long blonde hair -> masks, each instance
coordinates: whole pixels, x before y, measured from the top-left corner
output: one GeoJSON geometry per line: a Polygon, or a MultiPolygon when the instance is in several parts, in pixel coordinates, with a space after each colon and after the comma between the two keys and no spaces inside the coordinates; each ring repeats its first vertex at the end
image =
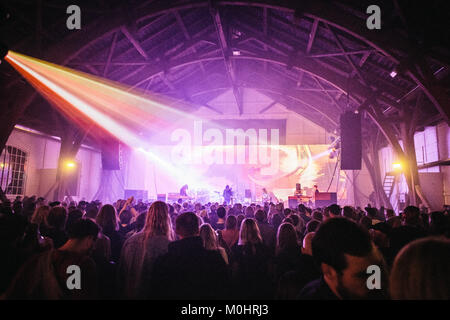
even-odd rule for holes
{"type": "Polygon", "coordinates": [[[397,255],[395,259],[390,277],[390,290],[391,298],[395,300],[446,300],[450,299],[450,275],[449,277],[450,261],[448,258],[450,254],[450,240],[443,238],[429,237],[416,240],[403,247],[397,255]]]}
{"type": "Polygon", "coordinates": [[[199,232],[199,234],[202,239],[204,248],[207,250],[218,250],[217,238],[216,234],[214,230],[209,223],[205,223],[201,225],[199,232]]]}
{"type": "Polygon", "coordinates": [[[116,231],[119,229],[117,214],[115,207],[109,204],[104,204],[101,208],[96,218],[96,222],[102,229],[102,233],[107,233],[111,232],[116,231]]]}
{"type": "Polygon", "coordinates": [[[277,234],[277,240],[276,251],[277,253],[284,249],[295,248],[296,245],[298,245],[298,241],[297,234],[293,225],[289,223],[283,223],[279,226],[277,234]]]}
{"type": "Polygon", "coordinates": [[[240,229],[239,237],[239,241],[238,244],[240,245],[244,245],[249,244],[254,245],[260,243],[262,243],[262,239],[259,228],[256,222],[253,218],[247,218],[242,221],[242,223],[240,229]]]}
{"type": "Polygon", "coordinates": [[[166,236],[169,240],[173,240],[173,235],[170,217],[169,217],[167,204],[161,201],[157,201],[153,202],[148,211],[146,218],[145,225],[142,231],[145,235],[144,239],[146,240],[154,236],[166,236]]]}

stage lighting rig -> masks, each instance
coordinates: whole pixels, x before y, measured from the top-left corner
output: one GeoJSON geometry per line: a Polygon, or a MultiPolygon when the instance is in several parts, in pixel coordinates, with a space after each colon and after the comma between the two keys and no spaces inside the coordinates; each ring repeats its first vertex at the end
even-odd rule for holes
{"type": "Polygon", "coordinates": [[[403,167],[401,162],[396,162],[392,164],[392,168],[395,169],[393,170],[398,172],[402,171],[403,167]]]}
{"type": "Polygon", "coordinates": [[[77,164],[74,160],[70,159],[66,159],[64,162],[64,166],[67,171],[72,171],[75,167],[76,169],[77,164]]]}

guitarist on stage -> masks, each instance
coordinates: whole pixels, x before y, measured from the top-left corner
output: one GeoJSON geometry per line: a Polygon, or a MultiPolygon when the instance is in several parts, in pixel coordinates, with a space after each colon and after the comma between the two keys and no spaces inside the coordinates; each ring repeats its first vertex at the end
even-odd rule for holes
{"type": "Polygon", "coordinates": [[[230,204],[232,196],[233,196],[233,192],[231,188],[227,185],[224,190],[223,193],[224,201],[227,205],[230,204]]]}

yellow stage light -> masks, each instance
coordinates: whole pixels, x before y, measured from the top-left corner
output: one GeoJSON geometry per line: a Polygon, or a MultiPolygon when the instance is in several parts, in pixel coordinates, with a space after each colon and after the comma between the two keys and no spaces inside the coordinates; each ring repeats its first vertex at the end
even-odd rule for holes
{"type": "Polygon", "coordinates": [[[70,169],[75,167],[76,165],[77,164],[73,161],[69,161],[71,160],[67,161],[65,165],[66,165],[67,168],[71,168],[70,169]]]}
{"type": "Polygon", "coordinates": [[[402,164],[400,163],[393,163],[392,165],[393,169],[398,171],[402,169],[402,164]]]}

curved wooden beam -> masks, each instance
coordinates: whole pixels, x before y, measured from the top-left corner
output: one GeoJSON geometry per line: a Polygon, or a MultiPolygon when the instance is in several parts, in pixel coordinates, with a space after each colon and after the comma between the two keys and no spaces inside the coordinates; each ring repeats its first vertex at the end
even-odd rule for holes
{"type": "MultiPolygon", "coordinates": [[[[326,82],[341,92],[346,94],[349,87],[352,94],[350,99],[359,104],[368,97],[373,95],[373,92],[355,80],[350,80],[330,70],[316,62],[313,58],[309,58],[299,54],[292,67],[303,72],[305,72],[326,82]]],[[[219,61],[223,60],[223,56],[205,57],[196,54],[171,61],[164,68],[157,66],[151,66],[142,72],[149,75],[132,86],[137,87],[154,77],[159,76],[167,69],[174,69],[202,62],[219,61]]],[[[230,59],[241,60],[249,60],[265,62],[286,66],[290,63],[289,57],[285,57],[261,51],[258,55],[249,55],[231,56],[230,59]]],[[[399,108],[397,102],[379,95],[377,98],[386,104],[399,108]]]]}
{"type": "MultiPolygon", "coordinates": [[[[391,33],[386,35],[384,31],[378,32],[372,32],[361,25],[364,21],[337,8],[330,9],[331,3],[317,0],[303,7],[303,14],[309,17],[330,25],[345,32],[366,43],[389,58],[396,63],[400,63],[401,58],[397,56],[396,51],[407,52],[414,51],[404,39],[391,33]]],[[[85,49],[104,36],[111,35],[127,23],[127,19],[123,12],[122,8],[120,8],[84,27],[56,45],[48,49],[44,58],[55,63],[66,64],[81,53],[85,49]],[[80,46],[80,42],[85,44],[80,46]]],[[[302,56],[297,62],[301,64],[295,67],[303,71],[313,74],[344,92],[347,88],[347,79],[342,79],[343,77],[332,73],[324,67],[317,66],[312,67],[300,61],[308,61],[306,56],[302,56]]],[[[296,10],[295,6],[292,1],[217,1],[216,6],[250,6],[266,8],[292,13],[296,10]]],[[[141,20],[181,10],[196,8],[208,7],[210,1],[192,1],[192,2],[174,6],[167,2],[157,7],[151,7],[151,12],[144,12],[136,19],[141,20]]],[[[441,111],[446,109],[446,105],[442,105],[445,99],[435,97],[428,87],[413,70],[406,71],[422,89],[441,113],[445,120],[447,115],[441,111]]],[[[352,91],[362,98],[368,95],[367,89],[360,85],[355,80],[352,91]]],[[[269,58],[268,59],[284,65],[288,62],[269,58]]],[[[391,106],[396,104],[392,101],[383,101],[391,106]]],[[[263,61],[268,58],[254,58],[263,61]]]]}
{"type": "MultiPolygon", "coordinates": [[[[286,97],[299,102],[303,104],[322,115],[328,120],[335,126],[338,126],[338,122],[334,119],[330,117],[327,113],[311,103],[300,97],[292,95],[282,91],[277,88],[270,89],[262,86],[252,85],[248,85],[244,87],[247,89],[252,89],[263,92],[266,92],[286,97]]],[[[200,90],[191,94],[191,97],[194,97],[207,94],[213,92],[217,91],[221,91],[229,89],[232,90],[232,87],[219,87],[215,88],[212,88],[204,90],[200,90]]],[[[335,128],[325,128],[331,131],[335,128]]]]}

